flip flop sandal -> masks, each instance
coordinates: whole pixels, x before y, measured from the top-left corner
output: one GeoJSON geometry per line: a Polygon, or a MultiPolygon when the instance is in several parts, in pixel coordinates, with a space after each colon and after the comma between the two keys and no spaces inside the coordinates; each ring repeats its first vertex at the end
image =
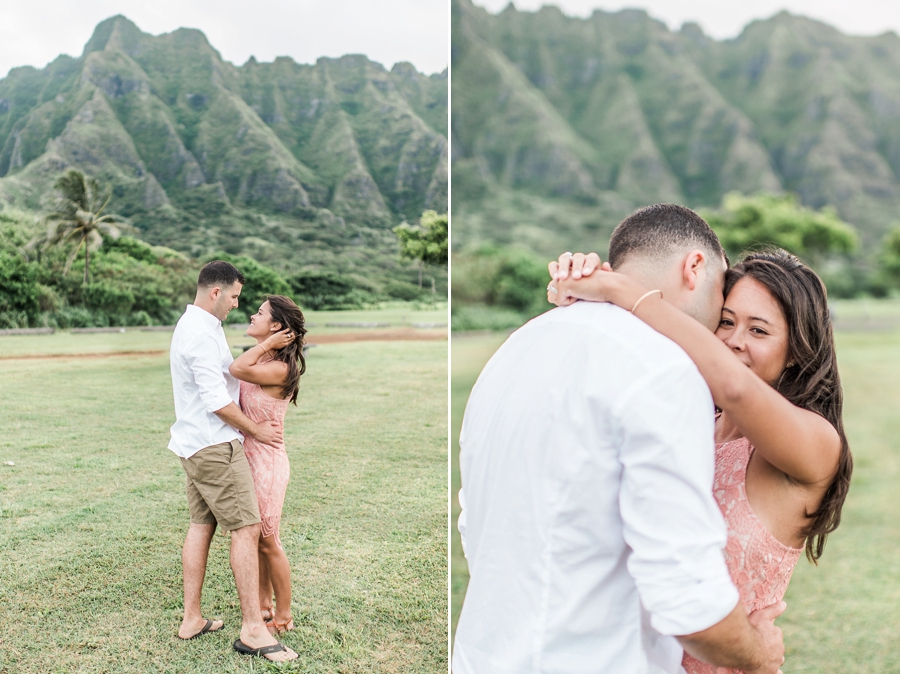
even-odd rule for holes
{"type": "MultiPolygon", "coordinates": [[[[233,649],[240,654],[261,657],[272,662],[276,662],[265,656],[273,653],[284,652],[288,650],[284,645],[279,642],[272,645],[255,649],[249,647],[239,639],[233,643],[233,649]]],[[[297,658],[289,658],[292,660],[297,658]]]]}
{"type": "Polygon", "coordinates": [[[267,623],[274,619],[275,612],[274,611],[274,605],[269,606],[261,607],[261,612],[266,612],[270,615],[262,620],[267,623]]]}
{"type": "Polygon", "coordinates": [[[184,638],[178,636],[179,639],[184,640],[191,640],[196,638],[202,635],[207,633],[211,633],[219,631],[225,626],[223,621],[223,625],[216,629],[211,629],[215,621],[207,619],[206,625],[198,632],[190,637],[184,638]]]}

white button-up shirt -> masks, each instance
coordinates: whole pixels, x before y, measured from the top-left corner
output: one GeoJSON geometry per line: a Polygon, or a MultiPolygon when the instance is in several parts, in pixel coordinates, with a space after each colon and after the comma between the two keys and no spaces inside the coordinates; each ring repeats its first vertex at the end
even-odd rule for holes
{"type": "Polygon", "coordinates": [[[682,649],[674,636],[692,634],[716,624],[732,611],[739,600],[722,556],[727,528],[711,493],[714,470],[714,409],[707,386],[685,351],[627,312],[612,305],[581,302],[543,314],[513,334],[486,365],[470,395],[460,436],[463,515],[458,522],[471,575],[456,634],[452,665],[454,674],[636,674],[681,672],[682,649]]]}
{"type": "Polygon", "coordinates": [[[242,438],[240,433],[217,416],[215,412],[232,403],[239,403],[240,383],[227,370],[233,361],[220,321],[208,311],[194,305],[187,305],[186,311],[179,320],[174,331],[170,351],[170,364],[176,416],[176,422],[171,428],[171,439],[167,447],[177,455],[186,459],[205,447],[242,438]]]}

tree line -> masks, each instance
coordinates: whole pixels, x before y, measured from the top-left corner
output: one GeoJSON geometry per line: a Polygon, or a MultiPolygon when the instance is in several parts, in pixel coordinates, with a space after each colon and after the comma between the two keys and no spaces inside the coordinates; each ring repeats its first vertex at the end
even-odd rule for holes
{"type": "MultiPolygon", "coordinates": [[[[855,229],[841,219],[831,206],[818,210],[803,207],[794,195],[761,194],[749,196],[734,193],[726,195],[718,209],[700,210],[703,216],[718,235],[733,264],[744,253],[769,246],[781,247],[800,257],[823,278],[831,298],[882,297],[900,293],[900,222],[891,229],[876,252],[862,252],[855,229]]],[[[452,254],[452,325],[455,330],[506,329],[517,327],[530,318],[548,309],[545,290],[548,279],[546,265],[548,261],[528,249],[485,244],[452,254]]]]}
{"type": "MultiPolygon", "coordinates": [[[[198,270],[209,259],[224,259],[236,265],[247,279],[241,298],[241,308],[230,313],[229,322],[246,322],[268,293],[289,295],[303,307],[314,310],[363,308],[388,300],[435,300],[433,293],[411,291],[406,284],[378,288],[330,271],[304,270],[284,274],[245,255],[232,255],[222,251],[196,260],[167,247],[149,245],[139,239],[128,221],[111,211],[111,195],[105,194],[96,180],[71,169],[54,184],[55,193],[48,208],[36,221],[33,214],[6,208],[0,211],[0,328],[43,327],[66,328],[173,324],[193,298],[198,270]]],[[[446,264],[447,216],[428,211],[423,215],[421,228],[403,224],[397,228],[401,255],[420,260],[422,270],[430,264],[446,264]],[[439,238],[443,222],[443,263],[434,250],[435,237],[439,238]]]]}

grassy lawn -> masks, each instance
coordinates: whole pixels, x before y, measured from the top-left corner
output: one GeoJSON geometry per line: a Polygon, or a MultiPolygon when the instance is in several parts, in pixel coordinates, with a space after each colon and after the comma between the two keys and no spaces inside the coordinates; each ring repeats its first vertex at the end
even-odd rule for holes
{"type": "MultiPolygon", "coordinates": [[[[900,332],[838,333],[839,362],[845,396],[845,422],[855,460],[855,471],[841,526],[829,540],[818,568],[800,560],[786,597],[788,608],[778,624],[783,627],[788,654],[784,673],[805,672],[820,674],[887,674],[900,672],[900,541],[900,500],[896,499],[900,482],[900,413],[900,332]]],[[[453,338],[451,371],[453,532],[451,548],[451,614],[454,629],[465,593],[467,574],[455,526],[458,509],[455,497],[459,488],[458,435],[467,396],[485,362],[506,338],[505,333],[453,338]]]]}
{"type": "MultiPolygon", "coordinates": [[[[288,409],[286,441],[293,471],[282,520],[282,539],[293,570],[295,630],[282,639],[302,656],[298,662],[281,668],[235,654],[231,648],[240,626],[239,605],[228,563],[229,538],[218,534],[212,547],[204,592],[204,613],[226,620],[224,632],[183,643],[174,637],[182,614],[180,551],[188,521],[183,474],[177,459],[166,447],[173,414],[167,354],[0,360],[0,622],[0,672],[251,672],[283,670],[317,673],[350,672],[447,672],[446,411],[447,341],[323,344],[311,352],[297,407],[288,409]]],[[[132,333],[0,338],[0,354],[54,352],[71,347],[70,353],[166,350],[169,333],[132,333]]]]}

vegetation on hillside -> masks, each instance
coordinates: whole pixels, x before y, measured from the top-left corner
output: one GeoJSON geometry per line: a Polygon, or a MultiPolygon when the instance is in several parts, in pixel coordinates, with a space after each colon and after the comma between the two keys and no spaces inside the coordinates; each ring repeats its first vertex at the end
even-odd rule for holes
{"type": "MultiPolygon", "coordinates": [[[[75,168],[111,189],[114,209],[132,223],[138,238],[201,259],[218,252],[250,257],[288,277],[301,272],[340,273],[356,292],[415,295],[417,265],[398,256],[398,244],[390,229],[404,221],[416,222],[423,210],[447,211],[447,73],[426,76],[405,62],[388,69],[360,55],[321,59],[314,65],[300,65],[285,57],[265,64],[252,59],[239,68],[223,60],[199,30],[182,29],[160,36],[147,35],[121,15],[99,23],[80,58],[61,56],[43,69],[15,68],[0,83],[0,203],[19,211],[43,211],[54,183],[66,169],[75,168]]],[[[446,275],[439,267],[435,272],[439,292],[446,290],[446,275]]]]}
{"type": "MultiPolygon", "coordinates": [[[[347,309],[377,306],[380,302],[394,300],[434,302],[432,289],[423,290],[412,282],[389,280],[382,284],[372,281],[359,280],[345,274],[313,268],[286,274],[249,256],[218,251],[196,260],[167,247],[153,246],[133,236],[113,236],[99,232],[93,245],[81,245],[72,252],[69,247],[54,245],[43,232],[43,220],[35,213],[6,208],[0,211],[0,328],[51,327],[59,328],[173,324],[194,296],[197,275],[202,264],[213,259],[223,259],[236,265],[247,279],[241,295],[241,307],[229,313],[229,322],[244,323],[269,294],[282,294],[293,298],[302,307],[312,309],[347,309]],[[86,267],[84,276],[65,273],[73,262],[86,267]]],[[[433,267],[446,280],[445,264],[433,267]]]]}
{"type": "Polygon", "coordinates": [[[640,10],[596,11],[586,18],[570,17],[551,5],[534,12],[519,11],[512,5],[493,15],[468,0],[452,0],[453,249],[458,254],[484,243],[522,246],[544,257],[568,249],[599,249],[616,223],[639,206],[670,201],[699,209],[716,209],[727,194],[796,194],[801,204],[820,213],[827,206],[854,229],[859,245],[845,262],[849,267],[841,293],[886,292],[889,286],[877,279],[879,250],[900,206],[900,42],[894,34],[871,37],[848,36],[818,22],[784,12],[749,25],[737,39],[720,42],[705,36],[695,24],[672,31],[640,10]]]}

